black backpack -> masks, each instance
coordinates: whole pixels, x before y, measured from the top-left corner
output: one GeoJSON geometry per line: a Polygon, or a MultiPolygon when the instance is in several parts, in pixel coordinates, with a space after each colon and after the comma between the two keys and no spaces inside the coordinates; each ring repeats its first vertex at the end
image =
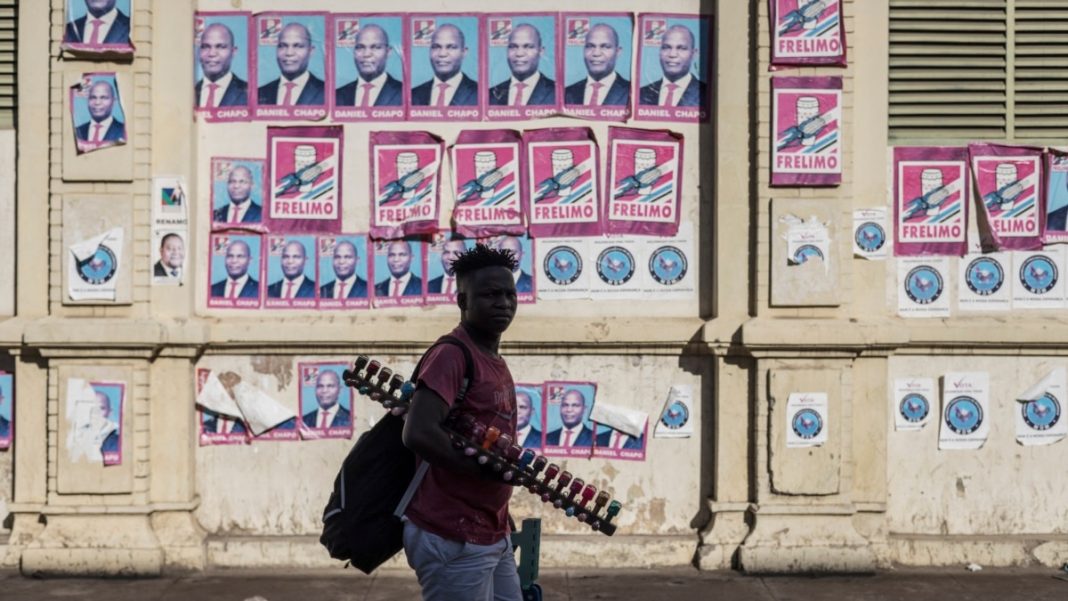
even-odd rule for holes
{"type": "MultiPolygon", "coordinates": [[[[402,442],[403,419],[388,413],[367,432],[362,435],[347,455],[335,480],[332,492],[323,514],[323,529],[320,540],[333,558],[348,562],[368,575],[403,548],[403,524],[400,519],[430,464],[424,462],[417,474],[415,456],[402,442]]],[[[438,339],[431,348],[444,344],[456,345],[463,351],[465,363],[464,377],[456,402],[462,401],[473,376],[473,361],[469,350],[459,339],[447,334],[438,339]]],[[[425,353],[412,373],[411,381],[416,382],[425,353]]]]}

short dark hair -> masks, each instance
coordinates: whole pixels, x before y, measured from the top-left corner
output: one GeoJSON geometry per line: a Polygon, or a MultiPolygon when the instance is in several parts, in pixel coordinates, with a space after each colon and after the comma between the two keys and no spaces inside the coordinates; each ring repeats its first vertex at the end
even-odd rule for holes
{"type": "Polygon", "coordinates": [[[464,280],[471,274],[481,269],[489,267],[503,267],[513,272],[518,266],[515,256],[510,250],[495,248],[479,243],[477,243],[474,247],[459,254],[452,264],[453,270],[458,280],[464,280]]]}

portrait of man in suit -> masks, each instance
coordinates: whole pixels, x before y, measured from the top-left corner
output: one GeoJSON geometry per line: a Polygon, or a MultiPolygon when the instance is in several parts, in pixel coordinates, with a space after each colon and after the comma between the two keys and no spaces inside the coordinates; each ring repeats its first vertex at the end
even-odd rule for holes
{"type": "MultiPolygon", "coordinates": [[[[107,44],[130,44],[130,17],[116,8],[116,0],[83,0],[88,14],[66,23],[63,43],[85,44],[92,46],[107,44]]],[[[75,2],[80,0],[68,0],[68,4],[75,2]]]]}
{"type": "Polygon", "coordinates": [[[516,395],[517,427],[516,434],[516,443],[524,448],[540,448],[542,445],[542,433],[531,421],[534,414],[533,409],[533,403],[529,393],[517,388],[516,395]]]}
{"type": "Polygon", "coordinates": [[[336,89],[335,102],[337,106],[377,107],[402,105],[402,83],[386,72],[387,63],[392,51],[387,33],[381,26],[370,24],[361,28],[356,36],[353,51],[353,58],[358,75],[356,80],[336,89]]]}
{"type": "Polygon", "coordinates": [[[332,257],[332,265],[336,280],[320,286],[320,298],[327,299],[344,299],[367,298],[367,282],[357,276],[356,269],[359,258],[359,254],[355,244],[347,240],[340,240],[335,246],[332,257]]]}
{"type": "Polygon", "coordinates": [[[281,30],[276,47],[277,64],[282,76],[258,88],[258,104],[263,105],[296,106],[325,105],[325,85],[323,81],[311,73],[308,69],[311,58],[316,49],[310,32],[306,26],[300,23],[290,23],[281,30]]]}
{"type": "Polygon", "coordinates": [[[444,24],[437,27],[431,38],[429,57],[434,76],[411,90],[411,104],[415,106],[478,106],[478,94],[477,81],[470,78],[462,72],[462,66],[468,52],[463,32],[456,25],[444,24]]]}
{"type": "Polygon", "coordinates": [[[603,106],[626,106],[630,99],[630,82],[621,76],[616,70],[616,63],[623,51],[616,28],[604,23],[597,23],[590,28],[585,37],[583,52],[583,58],[588,76],[565,87],[565,104],[574,105],[603,106]]]}
{"type": "Polygon", "coordinates": [[[98,146],[124,142],[126,138],[125,123],[113,115],[116,98],[116,91],[110,82],[99,80],[90,85],[86,107],[90,116],[90,120],[76,127],[75,134],[79,145],[98,146]]]}
{"type": "Polygon", "coordinates": [[[227,434],[232,433],[246,433],[246,429],[242,421],[228,417],[219,415],[215,415],[208,413],[204,413],[203,422],[203,431],[209,433],[227,434]]]}
{"type": "Polygon", "coordinates": [[[307,261],[306,250],[302,242],[294,240],[290,240],[284,245],[280,263],[283,274],[283,278],[269,285],[267,291],[268,298],[294,299],[299,298],[315,298],[316,282],[305,275],[305,266],[307,261]]]}
{"type": "MultiPolygon", "coordinates": [[[[11,421],[0,414],[0,440],[9,439],[11,435],[11,421]]],[[[7,400],[5,396],[3,388],[0,388],[0,408],[2,408],[7,400]]]]}
{"type": "Polygon", "coordinates": [[[609,429],[597,435],[596,442],[596,446],[600,448],[620,449],[629,450],[640,450],[643,446],[643,436],[635,437],[618,430],[613,429],[609,429]]]}
{"type": "Polygon", "coordinates": [[[166,278],[180,281],[183,276],[184,258],[185,254],[184,241],[180,235],[172,232],[163,236],[159,249],[160,259],[154,264],[153,275],[157,278],[166,278]]]}
{"type": "Polygon", "coordinates": [[[219,223],[260,223],[262,219],[262,206],[250,199],[254,184],[254,179],[251,169],[242,165],[237,165],[231,169],[227,181],[228,204],[213,211],[213,221],[219,223]]]}
{"type": "Polygon", "coordinates": [[[224,261],[227,277],[211,285],[211,296],[217,298],[259,298],[258,281],[251,277],[248,272],[251,261],[251,253],[249,245],[241,240],[233,240],[228,244],[224,261]]]}
{"type": "Polygon", "coordinates": [[[214,23],[207,26],[202,33],[198,51],[198,57],[203,77],[195,85],[196,107],[208,109],[222,107],[248,105],[248,84],[233,73],[231,67],[235,52],[239,50],[232,30],[223,23],[214,23]]]}
{"type": "Polygon", "coordinates": [[[489,104],[499,106],[538,106],[551,105],[556,102],[556,83],[539,71],[539,64],[544,50],[540,31],[532,25],[524,23],[515,26],[509,35],[507,49],[507,60],[511,74],[510,78],[495,85],[490,89],[489,104]]]}
{"type": "Polygon", "coordinates": [[[114,426],[103,440],[100,447],[102,453],[117,452],[120,450],[121,425],[118,421],[118,416],[112,417],[112,410],[110,400],[107,394],[102,391],[97,390],[95,394],[99,407],[100,415],[114,426]]]}
{"type": "Polygon", "coordinates": [[[643,105],[672,106],[702,106],[707,95],[707,84],[696,77],[692,72],[692,67],[698,51],[694,34],[688,27],[681,25],[673,25],[664,33],[659,51],[659,60],[662,72],[662,78],[641,88],[639,102],[643,105]]]}
{"type": "Polygon", "coordinates": [[[579,389],[568,389],[564,394],[559,407],[559,416],[562,423],[562,427],[547,433],[545,439],[545,446],[576,447],[591,447],[594,443],[594,434],[592,430],[584,425],[583,420],[586,409],[586,400],[584,395],[579,389]]]}
{"type": "Polygon", "coordinates": [[[533,292],[533,283],[531,275],[523,272],[521,267],[523,255],[522,241],[516,236],[503,236],[498,245],[499,249],[511,251],[516,260],[516,269],[513,273],[517,293],[533,292]]]}
{"type": "Polygon", "coordinates": [[[422,294],[422,282],[420,278],[411,272],[411,266],[413,255],[411,244],[407,241],[399,240],[389,243],[386,263],[390,273],[388,277],[375,284],[375,296],[384,297],[418,296],[422,294]]]}
{"type": "Polygon", "coordinates": [[[444,271],[442,275],[428,281],[428,293],[435,294],[446,294],[452,297],[455,297],[457,290],[455,275],[452,265],[453,261],[463,252],[467,249],[465,243],[462,239],[452,239],[444,242],[441,254],[441,264],[444,271]]]}
{"type": "Polygon", "coordinates": [[[318,407],[302,415],[302,420],[305,426],[317,429],[324,429],[332,427],[347,427],[352,425],[350,411],[340,405],[338,401],[340,396],[341,386],[340,378],[335,371],[324,369],[318,373],[315,384],[315,395],[318,407]]]}

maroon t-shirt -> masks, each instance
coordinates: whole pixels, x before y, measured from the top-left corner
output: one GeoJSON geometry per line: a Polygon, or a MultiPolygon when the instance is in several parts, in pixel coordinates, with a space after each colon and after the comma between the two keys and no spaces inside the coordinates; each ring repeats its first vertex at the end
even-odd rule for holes
{"type": "MultiPolygon", "coordinates": [[[[406,512],[408,519],[421,528],[447,539],[482,545],[493,545],[508,534],[508,504],[513,487],[486,479],[468,476],[432,466],[428,471],[406,512]]],[[[487,427],[493,426],[515,438],[516,429],[515,392],[513,378],[503,358],[490,356],[475,345],[461,325],[450,333],[467,346],[472,357],[474,372],[464,399],[455,410],[461,414],[468,414],[487,427]]],[[[416,383],[433,391],[453,407],[464,376],[465,361],[462,350],[451,344],[441,344],[427,352],[416,383]]]]}

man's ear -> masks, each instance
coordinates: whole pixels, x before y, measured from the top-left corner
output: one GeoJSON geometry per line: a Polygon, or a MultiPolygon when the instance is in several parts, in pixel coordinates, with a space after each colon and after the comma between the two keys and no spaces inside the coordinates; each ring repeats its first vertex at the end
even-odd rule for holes
{"type": "Polygon", "coordinates": [[[467,307],[467,294],[464,292],[457,292],[457,305],[462,311],[466,311],[467,307]]]}

